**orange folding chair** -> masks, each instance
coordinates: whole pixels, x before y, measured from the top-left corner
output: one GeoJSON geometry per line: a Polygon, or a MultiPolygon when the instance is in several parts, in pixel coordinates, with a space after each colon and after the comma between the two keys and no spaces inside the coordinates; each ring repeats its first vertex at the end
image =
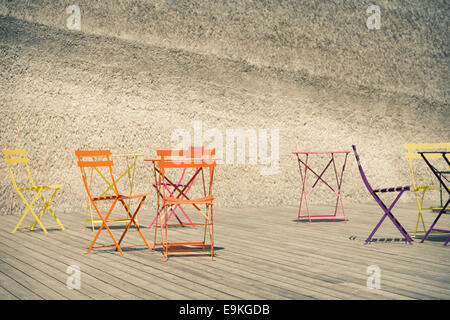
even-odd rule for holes
{"type": "Polygon", "coordinates": [[[90,201],[95,210],[101,219],[102,223],[91,244],[87,252],[88,254],[93,248],[108,247],[113,246],[119,251],[122,256],[123,254],[122,248],[138,247],[145,245],[120,246],[132,222],[147,247],[151,253],[152,251],[135,220],[140,209],[148,194],[144,194],[128,196],[122,195],[119,193],[113,173],[112,169],[113,163],[110,150],[97,150],[85,151],[77,150],[75,153],[78,159],[78,165],[81,171],[84,185],[90,201]],[[108,169],[111,179],[111,183],[115,194],[111,195],[102,195],[98,197],[93,197],[91,191],[87,182],[85,168],[94,168],[104,179],[106,175],[100,173],[101,168],[108,169]],[[129,218],[129,221],[122,234],[118,242],[108,226],[109,218],[117,202],[120,202],[124,208],[129,218]],[[94,246],[103,228],[106,228],[114,244],[94,246]],[[105,216],[102,215],[96,203],[100,201],[112,201],[112,204],[105,216]],[[141,199],[133,215],[130,212],[125,200],[134,199],[140,199],[141,199]],[[99,158],[104,160],[93,160],[99,158]]]}
{"type": "Polygon", "coordinates": [[[164,261],[167,261],[169,255],[210,255],[213,260],[215,255],[214,250],[213,207],[214,196],[212,192],[212,188],[216,161],[211,157],[215,155],[215,149],[202,149],[176,150],[157,150],[157,156],[160,157],[156,162],[157,171],[156,182],[158,194],[161,193],[163,197],[158,197],[157,216],[154,237],[154,250],[156,246],[162,246],[163,250],[164,261]],[[174,226],[168,223],[169,213],[173,207],[180,205],[190,205],[204,217],[204,223],[191,223],[197,226],[204,226],[203,231],[203,241],[173,242],[168,241],[168,232],[169,226],[174,226]],[[194,173],[187,183],[180,186],[176,184],[171,185],[177,192],[171,192],[167,191],[164,185],[168,180],[167,175],[168,171],[191,168],[195,169],[194,173]],[[186,194],[186,190],[191,187],[197,176],[201,176],[202,186],[203,187],[200,191],[201,197],[191,198],[186,194]],[[157,242],[157,236],[159,230],[161,237],[161,242],[157,242]]]}

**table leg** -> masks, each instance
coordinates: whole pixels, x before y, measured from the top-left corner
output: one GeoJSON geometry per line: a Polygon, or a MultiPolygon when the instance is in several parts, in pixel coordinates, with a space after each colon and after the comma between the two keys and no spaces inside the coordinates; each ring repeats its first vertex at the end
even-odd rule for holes
{"type": "Polygon", "coordinates": [[[336,179],[337,185],[337,198],[335,210],[335,216],[337,212],[338,201],[340,200],[342,211],[345,223],[347,223],[347,218],[346,220],[345,212],[343,204],[343,199],[341,191],[342,184],[343,180],[343,175],[346,167],[346,163],[348,155],[346,153],[343,166],[341,172],[340,179],[338,180],[337,172],[334,160],[334,156],[333,158],[333,161],[336,179]]]}
{"type": "MultiPolygon", "coordinates": [[[[321,181],[327,185],[329,187],[330,187],[322,178],[322,177],[331,164],[332,160],[330,160],[323,170],[318,176],[316,173],[317,178],[316,180],[309,191],[306,193],[305,198],[306,199],[305,201],[307,209],[309,221],[311,225],[311,216],[309,211],[309,207],[307,199],[309,198],[309,196],[314,189],[318,183],[320,181],[321,181]]],[[[314,173],[314,172],[310,167],[306,168],[310,170],[314,173]]],[[[305,176],[306,178],[306,173],[305,176]]]]}
{"type": "MultiPolygon", "coordinates": [[[[307,172],[308,154],[306,155],[305,166],[305,171],[303,176],[301,166],[300,162],[301,163],[298,153],[297,155],[298,159],[298,163],[301,177],[302,183],[302,189],[299,207],[297,223],[298,223],[300,218],[302,205],[303,199],[305,192],[305,185],[307,172]]],[[[311,221],[310,222],[311,224],[311,221]]]]}
{"type": "MultiPolygon", "coordinates": [[[[438,215],[435,219],[434,221],[427,232],[424,237],[421,241],[421,243],[423,243],[429,235],[434,228],[434,227],[439,219],[440,219],[441,215],[445,212],[447,207],[450,202],[450,198],[449,198],[446,203],[440,211],[438,215]]],[[[444,245],[446,246],[449,240],[448,238],[444,245]]]]}

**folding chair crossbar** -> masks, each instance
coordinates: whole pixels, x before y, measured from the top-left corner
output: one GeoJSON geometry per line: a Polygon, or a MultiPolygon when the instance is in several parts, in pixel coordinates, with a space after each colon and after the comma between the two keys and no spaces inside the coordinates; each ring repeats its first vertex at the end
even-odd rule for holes
{"type": "Polygon", "coordinates": [[[361,177],[365,185],[369,192],[383,211],[384,214],[367,239],[366,238],[365,244],[369,243],[374,235],[387,216],[389,218],[406,240],[411,245],[413,241],[407,232],[396,218],[392,213],[393,208],[405,191],[410,191],[410,186],[393,187],[389,188],[373,189],[369,183],[363,170],[360,161],[359,156],[357,153],[355,144],[352,146],[354,153],[358,166],[361,177]],[[399,192],[396,197],[389,207],[381,200],[377,194],[378,192],[382,193],[389,192],[399,192]]]}

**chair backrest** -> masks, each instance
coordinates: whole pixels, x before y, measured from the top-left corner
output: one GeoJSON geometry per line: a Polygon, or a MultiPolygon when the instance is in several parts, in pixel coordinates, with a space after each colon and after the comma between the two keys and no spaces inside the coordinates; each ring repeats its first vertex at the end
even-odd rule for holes
{"type": "MultiPolygon", "coordinates": [[[[445,142],[447,143],[409,143],[404,145],[404,146],[407,151],[408,152],[404,156],[408,159],[421,159],[421,155],[416,152],[423,151],[440,151],[438,150],[446,151],[450,151],[450,142],[445,142]]],[[[439,154],[431,154],[426,156],[429,159],[435,158],[439,158],[442,156],[439,154]]]]}
{"type": "MultiPolygon", "coordinates": [[[[412,184],[413,188],[416,188],[414,173],[414,169],[413,160],[418,159],[422,159],[421,155],[417,152],[422,151],[437,151],[441,150],[450,151],[450,142],[445,143],[410,143],[403,145],[408,152],[404,155],[408,160],[409,165],[410,169],[412,184]]],[[[427,159],[433,159],[440,158],[443,156],[439,154],[426,154],[427,159]]]]}
{"type": "Polygon", "coordinates": [[[373,190],[373,189],[368,181],[363,169],[361,165],[360,159],[356,149],[356,147],[357,146],[353,145],[352,146],[354,153],[358,166],[361,177],[366,187],[372,195],[372,196],[376,196],[373,190]]]}
{"type": "Polygon", "coordinates": [[[360,173],[362,179],[365,185],[369,192],[378,204],[383,208],[387,210],[387,209],[386,205],[385,205],[374,191],[367,179],[367,178],[361,165],[359,156],[357,152],[356,147],[357,146],[353,145],[352,146],[356,159],[360,173]]]}
{"type": "Polygon", "coordinates": [[[162,162],[167,160],[172,161],[182,162],[186,159],[189,163],[192,159],[203,160],[212,160],[212,158],[215,154],[215,149],[206,149],[203,147],[190,147],[189,149],[181,150],[157,150],[157,156],[161,158],[162,162]]]}
{"type": "Polygon", "coordinates": [[[157,150],[157,156],[161,158],[157,162],[157,166],[161,168],[181,168],[210,167],[215,167],[216,161],[212,158],[215,154],[215,149],[206,149],[203,147],[190,147],[189,149],[181,150],[157,150]]]}
{"type": "Polygon", "coordinates": [[[33,187],[36,187],[31,175],[30,169],[28,164],[29,160],[26,155],[27,151],[24,149],[10,150],[4,149],[3,152],[6,164],[13,184],[16,190],[20,189],[17,185],[15,177],[12,169],[13,165],[17,165],[24,164],[29,179],[33,187]]]}
{"type": "Polygon", "coordinates": [[[157,150],[157,154],[160,158],[156,164],[160,169],[160,178],[159,183],[165,182],[165,173],[166,169],[181,168],[183,169],[183,176],[187,168],[196,168],[196,173],[188,182],[185,187],[190,185],[194,180],[198,173],[201,173],[204,190],[204,194],[208,193],[210,196],[212,193],[212,188],[214,172],[214,168],[216,165],[216,161],[212,158],[215,154],[215,149],[206,149],[203,147],[190,147],[189,149],[183,150],[157,150]],[[205,179],[203,168],[205,169],[209,167],[209,190],[207,193],[205,188],[207,183],[205,179]]]}
{"type": "Polygon", "coordinates": [[[87,174],[84,168],[91,168],[91,183],[92,181],[92,174],[95,170],[105,182],[108,186],[112,186],[113,190],[112,190],[117,196],[119,193],[113,173],[112,169],[113,163],[111,159],[111,150],[76,150],[75,153],[78,159],[78,165],[81,171],[84,185],[90,199],[92,201],[93,198],[91,192],[92,183],[88,184],[87,179],[87,174]],[[109,181],[106,176],[106,175],[101,172],[99,168],[106,168],[109,173],[111,180],[109,181]],[[101,160],[97,160],[100,158],[101,160]]]}

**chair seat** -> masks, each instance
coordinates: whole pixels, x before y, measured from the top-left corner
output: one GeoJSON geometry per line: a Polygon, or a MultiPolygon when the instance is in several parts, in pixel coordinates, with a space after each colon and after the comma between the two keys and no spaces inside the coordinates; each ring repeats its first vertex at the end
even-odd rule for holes
{"type": "Polygon", "coordinates": [[[130,196],[120,195],[112,195],[99,197],[93,198],[93,201],[114,200],[117,199],[122,200],[129,199],[133,199],[145,197],[151,194],[149,193],[146,194],[134,195],[130,196]]]}
{"type": "Polygon", "coordinates": [[[432,190],[441,190],[441,188],[433,186],[427,185],[419,185],[421,186],[417,186],[413,189],[416,191],[429,189],[432,190]]]}
{"type": "Polygon", "coordinates": [[[145,194],[131,195],[128,196],[124,195],[119,195],[119,199],[135,199],[145,197],[151,194],[149,193],[145,194]]]}
{"type": "Polygon", "coordinates": [[[407,186],[402,186],[386,188],[382,188],[373,190],[373,192],[377,193],[378,192],[384,193],[387,192],[393,192],[408,191],[410,190],[410,186],[409,185],[407,186]]]}
{"type": "Polygon", "coordinates": [[[214,201],[214,197],[213,195],[205,197],[189,200],[176,198],[170,197],[165,197],[163,198],[166,205],[179,204],[194,204],[205,203],[212,204],[213,199],[214,201]]]}
{"type": "MultiPolygon", "coordinates": [[[[173,184],[167,183],[160,183],[158,184],[153,182],[152,184],[155,188],[158,185],[169,186],[169,187],[173,186],[173,184]]],[[[174,184],[178,187],[182,187],[186,185],[183,184],[174,184]]]]}
{"type": "Polygon", "coordinates": [[[42,186],[30,187],[20,188],[17,190],[23,191],[28,190],[49,189],[58,189],[64,185],[62,184],[57,184],[59,185],[54,185],[42,186]]]}

